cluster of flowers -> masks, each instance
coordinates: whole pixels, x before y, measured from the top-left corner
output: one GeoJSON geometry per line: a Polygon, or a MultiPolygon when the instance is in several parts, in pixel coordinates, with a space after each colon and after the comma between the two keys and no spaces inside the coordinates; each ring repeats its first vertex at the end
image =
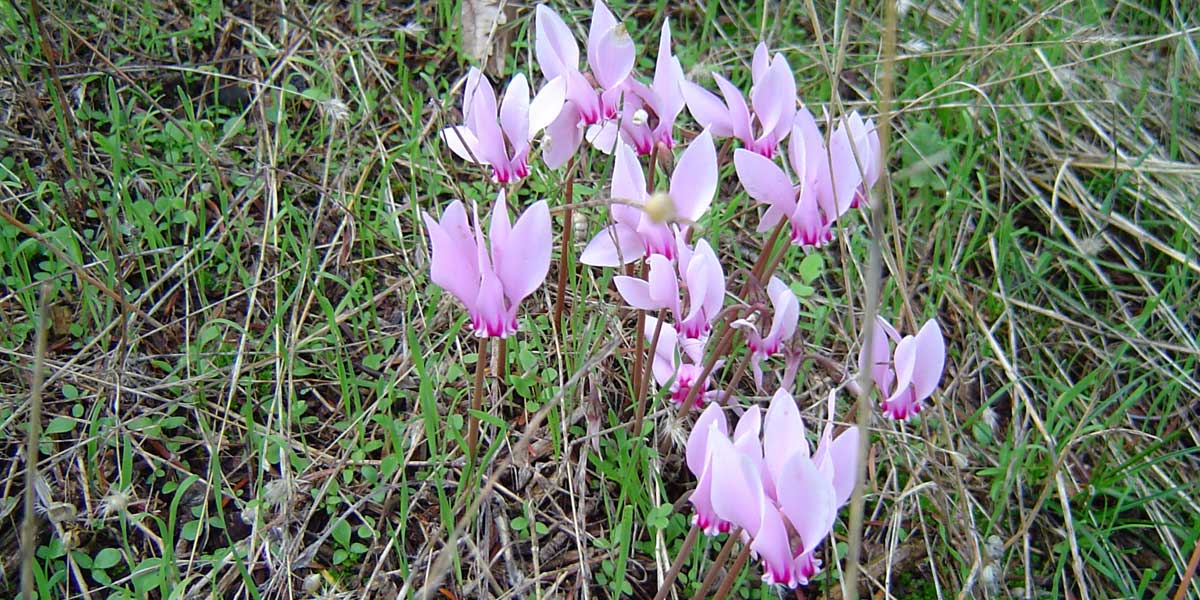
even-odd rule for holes
{"type": "MultiPolygon", "coordinates": [[[[787,284],[773,276],[764,290],[771,307],[757,310],[764,318],[729,323],[742,332],[758,389],[763,387],[762,361],[783,354],[788,364],[764,420],[755,406],[742,415],[732,438],[709,380],[724,362],[716,359],[705,378],[702,363],[713,327],[722,317],[726,294],[726,272],[709,242],[697,236],[696,223],[706,214],[718,189],[718,162],[714,138],[736,138],[742,147],[733,152],[735,171],[748,195],[763,205],[758,232],[787,227],[792,245],[814,248],[832,241],[838,219],[865,202],[884,165],[875,125],[855,112],[835,121],[825,115],[827,138],[810,110],[799,105],[793,72],[785,58],[760,44],[754,52],[749,96],[715,72],[719,96],[688,80],[672,51],[669,23],[662,26],[653,78],[643,80],[634,73],[635,46],[628,33],[601,0],[596,0],[587,39],[586,71],[580,71],[580,50],[570,29],[554,11],[540,4],[535,15],[535,55],[546,81],[534,95],[524,74],[514,75],[499,99],[484,75],[472,67],[463,87],[463,124],[441,131],[441,140],[461,159],[490,166],[492,180],[502,187],[529,175],[530,150],[541,131],[541,159],[551,170],[567,164],[585,142],[613,158],[609,225],[586,244],[579,262],[598,267],[618,267],[644,259],[645,278],[621,275],[613,282],[628,306],[671,315],[669,324],[647,316],[643,335],[658,342],[652,349],[652,376],[679,405],[692,396],[697,406],[708,405],[694,427],[687,449],[687,464],[700,481],[692,497],[696,525],[712,535],[736,527],[765,564],[765,581],[791,586],[806,582],[821,566],[812,551],[829,533],[854,484],[858,430],[852,427],[833,439],[833,403],[816,452],[810,453],[799,411],[788,390],[800,356],[793,342],[801,305],[787,284]],[[651,191],[638,156],[648,156],[652,170],[677,144],[675,122],[685,107],[701,128],[675,161],[666,191],[651,191]],[[785,141],[786,159],[775,162],[785,141]]],[[[424,214],[432,248],[431,279],[467,307],[476,336],[503,338],[518,331],[517,306],[545,280],[551,257],[550,211],[545,200],[536,201],[512,224],[502,188],[492,209],[486,237],[477,211],[454,200],[438,220],[424,214]]],[[[919,412],[941,377],[945,352],[941,331],[932,319],[914,336],[901,337],[895,328],[880,318],[871,345],[859,355],[859,370],[869,372],[882,393],[884,414],[903,420],[919,412]]]]}

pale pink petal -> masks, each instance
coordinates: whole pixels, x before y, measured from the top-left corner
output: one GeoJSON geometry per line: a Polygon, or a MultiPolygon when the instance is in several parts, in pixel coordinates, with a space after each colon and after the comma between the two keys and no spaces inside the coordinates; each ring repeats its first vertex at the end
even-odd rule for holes
{"type": "Polygon", "coordinates": [[[483,272],[480,288],[471,310],[473,326],[477,337],[506,337],[510,333],[508,311],[505,305],[502,285],[498,277],[489,268],[483,272]]]}
{"type": "Polygon", "coordinates": [[[768,584],[777,585],[793,588],[799,584],[796,572],[787,530],[779,510],[771,506],[764,506],[759,527],[750,546],[752,551],[757,554],[763,565],[764,573],[761,579],[768,584]]]}
{"type": "Polygon", "coordinates": [[[681,88],[688,110],[694,120],[717,137],[730,137],[733,133],[728,109],[719,97],[693,82],[683,81],[681,88]]]}
{"type": "Polygon", "coordinates": [[[785,476],[783,468],[793,455],[809,456],[810,450],[805,427],[794,398],[786,389],[780,389],[774,394],[768,408],[763,427],[763,440],[764,458],[767,470],[777,489],[779,481],[785,476]]]}
{"type": "Polygon", "coordinates": [[[619,138],[620,129],[618,123],[613,120],[608,120],[601,123],[588,126],[584,135],[585,139],[595,148],[605,154],[612,154],[619,138]]]}
{"type": "Polygon", "coordinates": [[[870,370],[872,377],[882,396],[886,397],[891,391],[889,386],[891,382],[888,374],[891,369],[891,361],[889,337],[880,318],[874,324],[870,350],[865,345],[860,352],[858,366],[860,371],[870,370]]]}
{"type": "Polygon", "coordinates": [[[644,203],[647,196],[646,187],[646,182],[641,165],[635,153],[631,147],[625,144],[619,144],[615,153],[615,164],[613,170],[611,188],[611,196],[616,199],[631,201],[639,204],[644,203]]]}
{"type": "Polygon", "coordinates": [[[579,57],[579,49],[573,34],[556,12],[543,4],[539,4],[536,9],[535,24],[535,52],[539,65],[548,80],[578,69],[579,57]]]}
{"type": "Polygon", "coordinates": [[[532,139],[533,135],[549,126],[559,115],[564,105],[566,92],[566,79],[562,77],[557,77],[550,80],[534,97],[529,106],[529,134],[528,139],[532,139]]]}
{"type": "Polygon", "coordinates": [[[834,438],[830,444],[829,455],[833,468],[833,483],[836,494],[835,503],[839,507],[845,504],[852,494],[857,474],[857,459],[859,444],[859,431],[857,427],[852,426],[834,438]]]}
{"type": "Polygon", "coordinates": [[[723,436],[728,436],[727,421],[723,411],[719,405],[709,404],[702,412],[694,424],[686,445],[686,464],[693,474],[698,477],[703,468],[708,451],[708,441],[710,434],[710,426],[716,432],[723,436]]]}
{"type": "Polygon", "coordinates": [[[754,404],[740,418],[733,433],[732,442],[735,448],[745,456],[750,458],[757,468],[763,462],[763,449],[760,440],[760,433],[762,429],[762,413],[758,406],[754,404]]]}
{"type": "Polygon", "coordinates": [[[913,371],[912,380],[917,397],[922,400],[929,397],[936,388],[942,376],[945,362],[946,352],[944,339],[938,322],[934,319],[930,319],[922,327],[916,336],[916,363],[913,371]]]}
{"type": "Polygon", "coordinates": [[[644,255],[644,248],[640,236],[630,227],[617,223],[602,230],[590,241],[581,254],[580,262],[591,266],[614,267],[633,262],[644,255]]]}
{"type": "Polygon", "coordinates": [[[802,540],[805,550],[813,549],[829,534],[836,516],[836,492],[832,481],[819,470],[810,457],[797,454],[787,460],[782,470],[782,475],[776,482],[779,503],[782,510],[802,540]]]}
{"type": "Polygon", "coordinates": [[[834,221],[849,209],[854,197],[855,191],[862,182],[862,177],[855,159],[848,134],[844,127],[839,126],[831,135],[829,149],[829,160],[830,186],[827,190],[828,194],[820,199],[822,209],[825,213],[826,222],[834,221]]]}
{"type": "Polygon", "coordinates": [[[774,311],[771,328],[767,338],[776,343],[791,338],[795,331],[798,321],[800,310],[799,302],[792,290],[778,278],[772,277],[768,285],[768,295],[771,297],[774,311]]]}
{"type": "Polygon", "coordinates": [[[653,90],[656,101],[653,107],[658,115],[660,122],[660,127],[664,127],[668,133],[685,105],[685,101],[682,90],[684,75],[679,61],[671,52],[671,36],[668,20],[663,25],[661,32],[653,84],[653,90]]]}
{"type": "Polygon", "coordinates": [[[469,225],[464,207],[460,201],[455,200],[445,209],[440,224],[428,215],[423,213],[423,218],[430,237],[431,253],[430,264],[431,278],[434,283],[452,294],[469,309],[477,297],[480,284],[480,275],[476,260],[476,243],[469,225]]]}
{"type": "Polygon", "coordinates": [[[680,217],[697,222],[711,204],[718,185],[718,172],[715,148],[710,131],[706,129],[690,143],[680,158],[672,175],[670,186],[670,193],[680,217]]]}
{"type": "MultiPolygon", "coordinates": [[[[514,307],[543,283],[549,268],[552,243],[551,225],[548,205],[545,200],[539,200],[527,208],[512,228],[511,234],[502,250],[504,258],[502,263],[496,265],[497,272],[503,284],[506,296],[514,307]]],[[[497,248],[497,241],[492,239],[493,248],[497,248]]]]}
{"type": "Polygon", "coordinates": [[[751,131],[751,122],[749,109],[741,92],[737,87],[718,74],[713,73],[713,77],[722,93],[725,103],[728,108],[729,122],[733,135],[746,143],[750,142],[753,138],[751,131]]]}
{"type": "Polygon", "coordinates": [[[773,61],[764,78],[756,81],[752,93],[751,102],[763,134],[775,132],[777,125],[781,123],[785,125],[784,134],[792,127],[796,103],[796,88],[793,74],[786,60],[779,56],[773,61]]]}
{"type": "Polygon", "coordinates": [[[777,208],[780,213],[788,216],[796,210],[796,193],[791,181],[779,166],[773,161],[757,153],[741,148],[734,151],[734,161],[739,180],[751,198],[777,208]]]}
{"type": "Polygon", "coordinates": [[[643,334],[648,343],[652,341],[657,329],[659,337],[658,342],[652,350],[653,355],[652,372],[656,382],[661,386],[666,385],[675,375],[678,363],[675,352],[678,348],[678,340],[674,328],[669,324],[664,322],[660,328],[658,319],[647,316],[645,320],[643,334]]]}
{"type": "Polygon", "coordinates": [[[752,65],[752,80],[755,84],[764,77],[770,65],[770,60],[768,48],[764,43],[760,42],[756,47],[753,54],[752,65]]]}
{"type": "Polygon", "coordinates": [[[669,308],[675,313],[679,313],[679,293],[678,280],[675,267],[669,259],[658,253],[647,258],[649,266],[648,279],[648,297],[654,309],[669,308]]]}
{"type": "Polygon", "coordinates": [[[523,74],[517,73],[510,81],[505,90],[499,110],[499,119],[506,138],[513,146],[527,142],[531,138],[530,123],[530,92],[528,84],[523,74]]]}
{"type": "Polygon", "coordinates": [[[712,502],[715,513],[721,518],[742,528],[746,534],[752,538],[757,534],[761,523],[764,504],[764,493],[758,469],[751,459],[736,450],[730,441],[722,436],[710,436],[708,442],[712,458],[713,481],[712,502]]]}
{"type": "Polygon", "coordinates": [[[650,289],[647,282],[639,278],[627,276],[615,276],[613,281],[618,291],[622,298],[628,305],[641,310],[656,310],[660,307],[655,304],[650,296],[650,289]]]}
{"type": "Polygon", "coordinates": [[[583,137],[583,132],[578,126],[579,116],[574,104],[568,103],[563,106],[559,115],[546,129],[546,137],[544,141],[543,160],[549,168],[556,169],[566,164],[578,149],[583,137]]]}
{"type": "Polygon", "coordinates": [[[593,73],[601,87],[606,90],[612,89],[624,81],[633,67],[635,56],[635,48],[630,36],[623,26],[619,23],[601,0],[596,0],[588,38],[588,61],[593,73]]]}
{"type": "Polygon", "coordinates": [[[456,126],[443,129],[440,133],[440,137],[447,145],[454,154],[469,162],[479,162],[479,142],[475,135],[465,126],[456,126]]]}

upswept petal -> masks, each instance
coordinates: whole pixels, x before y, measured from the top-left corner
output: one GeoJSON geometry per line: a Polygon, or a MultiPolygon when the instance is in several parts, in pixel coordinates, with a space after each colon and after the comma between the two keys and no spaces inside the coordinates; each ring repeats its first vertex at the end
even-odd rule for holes
{"type": "Polygon", "coordinates": [[[859,355],[859,371],[869,370],[876,386],[880,389],[880,394],[886,397],[890,392],[891,379],[889,375],[891,368],[891,362],[889,336],[885,328],[886,322],[877,318],[873,325],[872,339],[870,350],[864,345],[859,355]]]}
{"type": "Polygon", "coordinates": [[[566,103],[555,120],[546,129],[547,135],[544,141],[543,160],[549,168],[556,169],[566,164],[579,147],[583,137],[583,132],[577,125],[579,121],[579,112],[573,103],[566,103]]]}
{"type": "Polygon", "coordinates": [[[440,136],[454,154],[467,161],[474,163],[480,160],[479,140],[467,126],[452,126],[444,129],[440,132],[440,136]]]}
{"type": "Polygon", "coordinates": [[[671,325],[664,322],[662,326],[658,326],[659,320],[654,317],[646,316],[643,333],[648,343],[653,341],[653,337],[657,329],[659,336],[658,342],[652,350],[654,358],[652,364],[652,372],[656,382],[661,386],[665,386],[675,375],[678,362],[676,355],[678,344],[677,334],[671,325]]]}
{"type": "Polygon", "coordinates": [[[836,506],[841,506],[846,503],[852,494],[857,474],[857,459],[859,440],[859,429],[855,426],[851,426],[832,440],[828,454],[829,459],[832,464],[834,476],[833,483],[836,494],[836,506]]]}
{"type": "Polygon", "coordinates": [[[664,308],[670,308],[676,315],[680,312],[678,280],[675,267],[669,259],[660,254],[653,254],[646,259],[649,265],[648,280],[648,292],[649,298],[655,309],[664,308]]]}
{"type": "Polygon", "coordinates": [[[896,378],[893,397],[908,389],[912,382],[917,359],[917,344],[914,336],[905,336],[896,346],[893,357],[893,362],[896,378]]]}
{"type": "Polygon", "coordinates": [[[751,122],[750,113],[741,91],[726,79],[718,74],[714,73],[713,77],[722,93],[725,103],[728,108],[729,122],[734,136],[747,143],[753,140],[753,135],[751,131],[751,122]]]}
{"type": "Polygon", "coordinates": [[[658,115],[661,127],[665,126],[668,133],[685,104],[682,88],[684,76],[680,62],[671,52],[671,34],[670,34],[669,20],[664,22],[661,32],[654,77],[652,87],[656,102],[653,107],[658,115]]]}
{"type": "Polygon", "coordinates": [[[929,397],[937,387],[943,372],[946,352],[944,339],[938,322],[934,319],[929,319],[922,327],[916,336],[916,363],[913,370],[912,381],[918,399],[922,400],[929,397]]]}
{"type": "MultiPolygon", "coordinates": [[[[515,223],[507,240],[502,242],[503,247],[498,247],[496,238],[492,238],[493,256],[499,251],[503,256],[503,262],[496,261],[496,269],[510,303],[514,307],[539,287],[544,281],[549,269],[552,243],[551,225],[548,205],[545,200],[539,200],[528,207],[515,223]]],[[[506,213],[503,220],[508,221],[506,213]]]]}
{"type": "Polygon", "coordinates": [[[752,198],[776,208],[784,215],[789,215],[795,211],[796,203],[796,192],[791,180],[775,162],[759,154],[743,148],[734,151],[735,169],[743,186],[752,198]]]}
{"type": "Polygon", "coordinates": [[[723,436],[728,436],[728,427],[726,418],[720,406],[716,404],[709,404],[701,413],[694,424],[686,445],[686,464],[693,474],[698,477],[703,468],[708,451],[708,441],[710,434],[710,426],[717,433],[723,436]]]}
{"type": "Polygon", "coordinates": [[[482,273],[482,279],[477,296],[469,310],[472,316],[473,325],[476,337],[506,337],[510,333],[508,311],[505,306],[502,282],[490,268],[485,268],[482,273]]]}
{"type": "Polygon", "coordinates": [[[763,449],[760,440],[760,434],[762,430],[762,413],[758,406],[754,405],[749,408],[739,419],[734,431],[732,439],[733,446],[742,454],[752,460],[756,467],[761,465],[763,458],[763,449]]]}
{"type": "Polygon", "coordinates": [[[604,3],[600,0],[596,0],[588,38],[588,61],[592,71],[601,87],[606,90],[613,89],[624,81],[632,69],[635,57],[635,49],[632,39],[622,24],[618,22],[604,3]]]}
{"type": "Polygon", "coordinates": [[[754,538],[760,527],[765,500],[761,478],[757,467],[750,458],[739,452],[727,437],[710,435],[708,442],[712,456],[713,479],[721,484],[712,490],[712,502],[715,513],[721,518],[742,528],[747,535],[754,538]]]}
{"type": "MultiPolygon", "coordinates": [[[[711,323],[723,306],[725,293],[725,277],[721,263],[707,241],[701,238],[696,247],[696,256],[704,264],[707,271],[700,301],[705,319],[711,323]]],[[[693,296],[691,301],[696,302],[697,298],[693,296]]]]}
{"type": "Polygon", "coordinates": [[[647,195],[645,178],[636,154],[631,147],[619,142],[615,155],[615,163],[612,177],[611,196],[615,199],[630,201],[641,204],[645,202],[647,195]]]}
{"type": "Polygon", "coordinates": [[[681,156],[672,175],[670,186],[670,195],[674,202],[679,216],[692,221],[698,221],[708,209],[716,192],[718,181],[718,171],[715,148],[710,130],[706,129],[691,142],[681,156]]]}
{"type": "Polygon", "coordinates": [[[769,51],[767,47],[764,43],[760,42],[756,47],[753,55],[752,64],[752,81],[756,83],[763,79],[770,65],[770,60],[769,51]]]}
{"type": "Polygon", "coordinates": [[[608,267],[615,267],[633,262],[644,255],[645,251],[641,238],[632,228],[620,223],[616,223],[602,230],[589,242],[580,255],[580,262],[591,266],[608,267]]]}
{"type": "Polygon", "coordinates": [[[722,137],[728,137],[734,135],[728,109],[722,100],[716,95],[693,82],[683,81],[681,87],[686,106],[693,119],[703,127],[711,131],[713,136],[722,137]]]}
{"type": "Polygon", "coordinates": [[[782,134],[785,135],[792,126],[796,103],[796,87],[793,73],[787,62],[781,55],[776,55],[762,80],[757,80],[751,93],[751,103],[760,126],[762,134],[775,133],[778,125],[783,124],[782,134]]]}
{"type": "Polygon", "coordinates": [[[566,96],[566,79],[560,76],[552,79],[546,83],[529,104],[528,116],[528,139],[547,127],[556,119],[562,110],[566,96]]]}
{"type": "Polygon", "coordinates": [[[862,176],[853,152],[848,134],[844,126],[839,126],[831,135],[829,145],[829,161],[830,186],[826,189],[827,194],[820,198],[822,209],[825,213],[826,222],[833,222],[848,210],[853,202],[855,191],[862,182],[862,176]]]}
{"type": "Polygon", "coordinates": [[[574,36],[558,14],[544,4],[539,4],[536,9],[535,24],[535,54],[543,73],[548,80],[578,69],[579,59],[579,50],[574,36]]]}
{"type": "Polygon", "coordinates": [[[477,158],[501,169],[507,169],[508,161],[508,154],[502,129],[498,120],[498,109],[495,96],[490,84],[481,76],[477,90],[473,97],[471,118],[466,123],[476,135],[478,139],[477,147],[478,151],[477,158]]]}
{"type": "Polygon", "coordinates": [[[750,547],[758,556],[763,564],[764,572],[762,579],[765,583],[794,588],[799,582],[796,572],[787,530],[779,510],[772,506],[763,506],[759,528],[750,547]]]}
{"type": "Polygon", "coordinates": [[[453,295],[469,309],[478,295],[480,276],[476,260],[476,243],[463,206],[462,201],[455,200],[445,210],[440,222],[434,220],[430,215],[423,213],[423,218],[430,236],[431,248],[430,268],[432,281],[453,295]]]}
{"type": "Polygon", "coordinates": [[[772,277],[768,285],[768,294],[772,301],[774,313],[772,319],[771,329],[767,338],[774,343],[793,337],[798,321],[800,310],[799,302],[794,293],[789,287],[776,277],[772,277]]]}
{"type": "Polygon", "coordinates": [[[499,109],[499,118],[505,137],[513,147],[527,142],[531,138],[530,115],[530,92],[528,82],[523,74],[517,73],[510,81],[505,90],[499,109]]]}
{"type": "Polygon", "coordinates": [[[776,482],[780,507],[799,535],[806,551],[815,548],[830,532],[836,516],[836,493],[832,480],[820,471],[810,457],[797,454],[789,458],[782,470],[782,475],[776,482]]]}
{"type": "Polygon", "coordinates": [[[587,127],[584,137],[593,147],[605,154],[612,154],[619,139],[620,128],[617,122],[613,120],[606,120],[587,127]]]}
{"type": "Polygon", "coordinates": [[[615,276],[613,281],[621,297],[628,305],[641,310],[657,310],[659,307],[651,300],[648,283],[640,278],[628,276],[615,276]]]}
{"type": "Polygon", "coordinates": [[[783,468],[793,455],[810,456],[810,450],[805,427],[794,398],[784,389],[780,389],[774,394],[768,408],[763,427],[763,444],[765,464],[773,482],[777,484],[785,475],[783,468]]]}

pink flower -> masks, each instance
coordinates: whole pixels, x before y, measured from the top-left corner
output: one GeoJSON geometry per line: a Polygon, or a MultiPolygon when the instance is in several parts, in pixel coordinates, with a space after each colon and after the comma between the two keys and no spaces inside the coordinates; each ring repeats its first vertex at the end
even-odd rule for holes
{"type": "Polygon", "coordinates": [[[715,137],[739,137],[745,148],[769,158],[774,157],[779,143],[790,133],[796,108],[796,87],[793,73],[786,59],[779,53],[769,60],[766,45],[760,43],[756,49],[752,66],[753,85],[750,92],[751,103],[748,107],[741,91],[717,73],[712,75],[723,95],[724,101],[695,83],[687,82],[683,83],[683,92],[689,111],[697,122],[713,131],[715,137]]]}
{"type": "MultiPolygon", "coordinates": [[[[693,387],[699,386],[693,405],[698,406],[719,396],[721,391],[708,391],[710,382],[709,378],[701,380],[704,345],[702,341],[688,340],[681,344],[674,328],[666,325],[659,327],[657,318],[647,317],[645,321],[644,337],[651,343],[656,330],[660,331],[657,345],[653,348],[652,373],[656,382],[660,387],[669,386],[672,401],[679,406],[686,400],[693,387]]],[[[715,372],[724,364],[724,360],[717,360],[711,372],[715,372]]]]}
{"type": "Polygon", "coordinates": [[[881,405],[885,415],[893,419],[905,420],[920,412],[924,407],[923,401],[930,397],[940,381],[945,365],[945,343],[938,322],[933,319],[928,320],[916,335],[901,337],[895,328],[881,317],[877,317],[870,352],[865,346],[859,357],[859,371],[870,369],[871,375],[884,400],[881,405]],[[894,353],[891,344],[895,343],[894,353]]]}
{"type": "Polygon", "coordinates": [[[781,344],[792,337],[797,325],[800,309],[799,301],[789,287],[776,277],[771,277],[767,287],[767,292],[772,304],[773,311],[767,336],[763,337],[756,325],[744,319],[737,320],[731,325],[745,330],[746,342],[751,354],[750,362],[757,389],[762,390],[762,374],[761,361],[781,352],[781,344]]]}
{"type": "Polygon", "coordinates": [[[676,331],[685,338],[692,340],[706,340],[711,330],[712,323],[723,307],[725,292],[725,279],[722,266],[709,244],[701,238],[694,251],[688,247],[682,236],[678,234],[675,246],[679,255],[676,264],[660,254],[651,255],[647,260],[650,267],[647,280],[626,276],[617,276],[614,281],[619,292],[629,305],[644,310],[670,309],[674,317],[676,331]],[[686,291],[687,311],[683,310],[683,301],[680,297],[680,282],[686,291]]]}
{"type": "Polygon", "coordinates": [[[849,116],[844,118],[839,128],[845,127],[846,131],[846,138],[852,143],[855,155],[862,168],[861,173],[862,183],[855,191],[851,204],[851,208],[859,208],[866,200],[866,190],[874,186],[881,174],[883,160],[878,132],[873,121],[869,119],[865,120],[856,112],[852,112],[849,116]]]}
{"type": "Polygon", "coordinates": [[[423,217],[429,234],[432,254],[430,264],[432,281],[452,294],[468,309],[476,336],[504,338],[518,330],[517,306],[543,283],[549,269],[551,246],[551,232],[548,206],[544,200],[531,205],[512,225],[507,212],[505,193],[501,190],[492,211],[489,231],[490,247],[485,241],[477,211],[470,225],[461,201],[455,200],[447,208],[439,222],[424,212],[423,217]]]}
{"type": "Polygon", "coordinates": [[[804,246],[822,246],[833,239],[832,224],[850,209],[856,190],[862,181],[846,130],[841,127],[833,133],[828,153],[813,116],[805,107],[795,114],[792,136],[789,141],[788,156],[796,183],[773,161],[761,155],[742,149],[736,151],[734,157],[739,179],[751,197],[767,205],[757,231],[763,232],[775,227],[781,219],[787,218],[791,226],[793,244],[804,246]]]}
{"type": "MultiPolygon", "coordinates": [[[[591,70],[591,80],[579,70],[579,49],[572,33],[556,12],[542,4],[538,5],[535,18],[535,51],[539,65],[548,79],[565,78],[567,104],[548,129],[548,139],[544,157],[549,167],[556,168],[566,163],[581,143],[586,128],[589,141],[602,136],[605,123],[617,116],[624,83],[634,65],[635,47],[628,33],[601,0],[596,0],[588,35],[587,60],[591,70]]],[[[610,140],[606,145],[610,152],[612,145],[610,140]]]]}
{"type": "MultiPolygon", "coordinates": [[[[645,256],[660,254],[670,259],[676,258],[675,233],[680,230],[667,223],[657,222],[641,208],[651,196],[646,190],[646,181],[636,154],[625,144],[617,146],[610,196],[623,202],[613,202],[610,209],[613,224],[603,230],[588,243],[579,259],[582,263],[594,266],[616,266],[629,263],[645,256]]],[[[674,208],[675,217],[686,222],[695,222],[706,212],[714,197],[717,187],[717,174],[716,151],[709,133],[705,130],[691,142],[681,156],[671,177],[668,194],[674,208]]]]}
{"type": "Polygon", "coordinates": [[[697,525],[706,526],[706,533],[726,531],[736,525],[764,566],[764,582],[792,587],[805,583],[820,570],[820,561],[814,557],[814,550],[830,534],[839,509],[851,495],[857,466],[857,429],[852,427],[833,439],[831,421],[827,424],[816,453],[811,455],[805,428],[793,397],[782,389],[775,394],[763,419],[755,406],[742,416],[731,440],[727,436],[723,415],[711,414],[711,404],[697,424],[705,424],[707,431],[693,434],[688,443],[688,467],[702,480],[693,494],[697,525]]]}
{"type": "Polygon", "coordinates": [[[629,92],[625,95],[620,122],[621,137],[641,155],[650,154],[658,142],[669,149],[674,147],[675,141],[672,135],[675,121],[685,104],[682,89],[684,78],[683,71],[679,61],[671,52],[671,43],[669,23],[664,23],[661,34],[654,77],[651,84],[647,85],[633,78],[627,79],[625,85],[629,92]]]}
{"type": "Polygon", "coordinates": [[[440,134],[442,139],[456,155],[470,162],[478,162],[490,165],[493,170],[493,180],[502,184],[528,176],[527,159],[531,141],[537,133],[548,126],[560,112],[564,101],[565,79],[553,78],[531,101],[528,83],[522,74],[515,75],[506,88],[503,99],[499,105],[491,85],[478,69],[472,67],[468,73],[463,96],[464,125],[445,128],[440,134]]]}

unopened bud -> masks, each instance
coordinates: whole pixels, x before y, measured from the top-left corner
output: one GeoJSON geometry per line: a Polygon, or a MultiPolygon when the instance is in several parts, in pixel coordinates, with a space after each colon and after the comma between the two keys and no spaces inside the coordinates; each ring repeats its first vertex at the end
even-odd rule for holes
{"type": "Polygon", "coordinates": [[[320,590],[322,581],[319,573],[311,573],[305,577],[302,584],[304,591],[315,596],[320,590]]]}
{"type": "Polygon", "coordinates": [[[670,196],[664,192],[655,192],[646,201],[644,205],[644,210],[653,222],[658,223],[664,223],[673,219],[676,214],[674,202],[670,196]]]}
{"type": "Polygon", "coordinates": [[[573,232],[577,240],[582,240],[587,235],[589,226],[588,220],[586,216],[579,212],[574,212],[572,215],[572,222],[573,232]]]}

